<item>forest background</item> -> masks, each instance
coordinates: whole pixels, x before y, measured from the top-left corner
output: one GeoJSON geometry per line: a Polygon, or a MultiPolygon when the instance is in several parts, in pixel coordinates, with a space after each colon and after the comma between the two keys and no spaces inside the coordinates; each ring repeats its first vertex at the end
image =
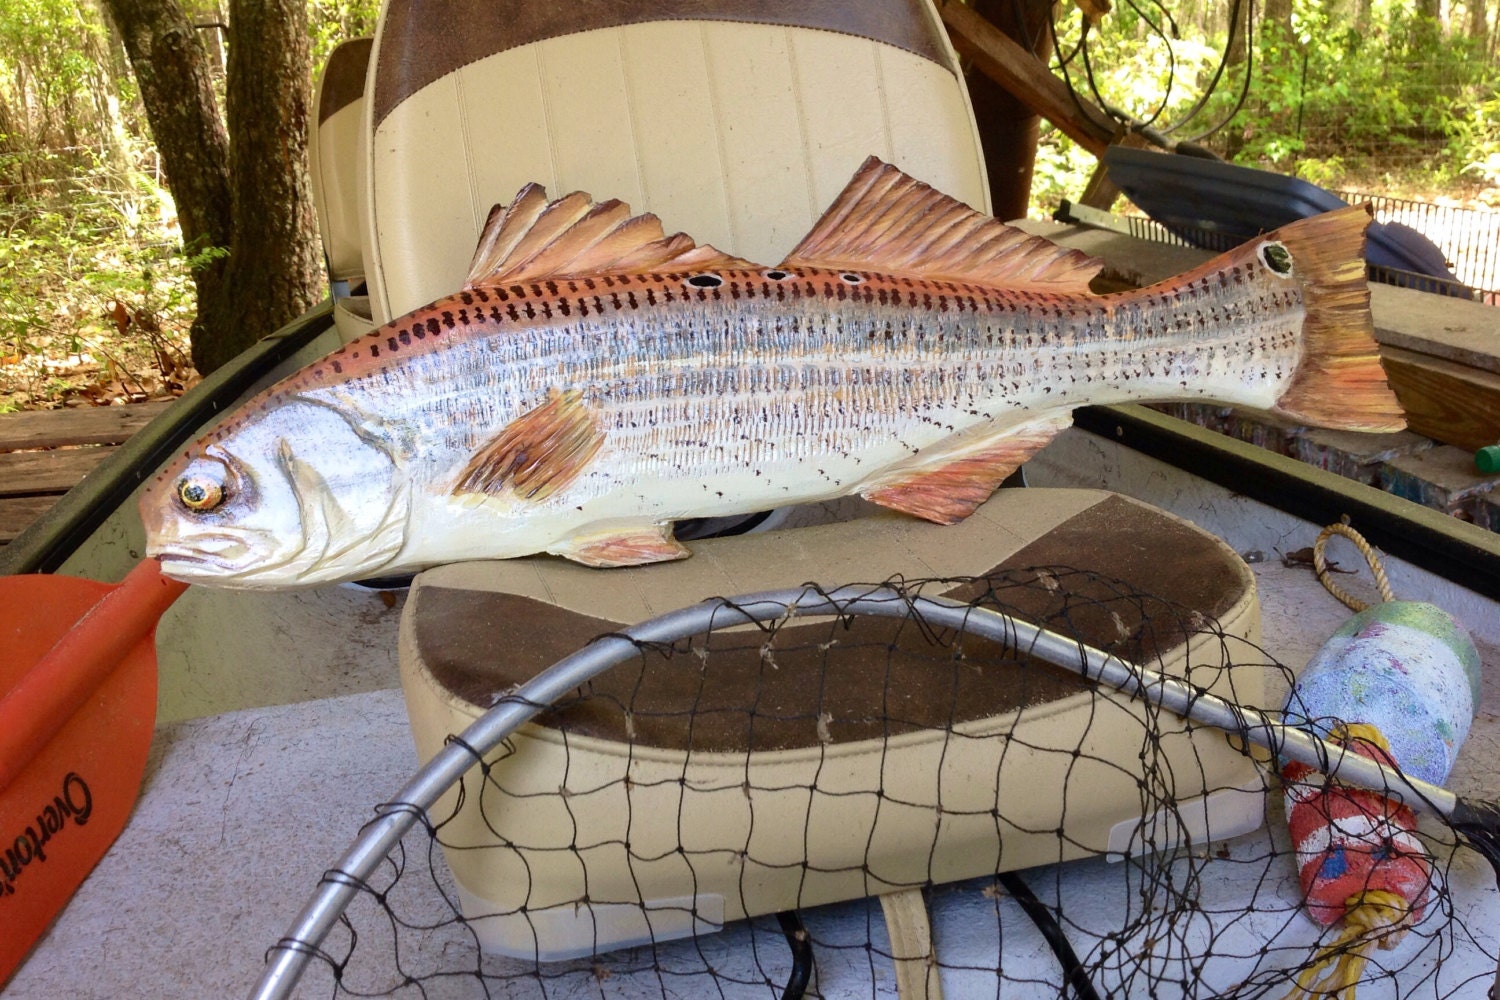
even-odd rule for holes
{"type": "MultiPolygon", "coordinates": [[[[1229,159],[1302,177],[1325,187],[1500,209],[1500,0],[1156,0],[1119,0],[1095,27],[1072,5],[1053,7],[1053,68],[1084,96],[1174,139],[1196,141],[1229,159]]],[[[188,341],[204,269],[221,266],[230,248],[205,244],[186,248],[126,46],[108,11],[130,0],[0,0],[0,411],[128,402],[177,394],[196,379],[188,341]]],[[[1032,213],[1045,217],[1061,198],[1079,196],[1096,161],[1055,131],[1044,130],[1032,190],[1032,213]]],[[[339,41],[373,31],[375,0],[308,0],[304,25],[314,70],[339,41]]],[[[181,7],[207,54],[215,102],[226,103],[229,30],[223,0],[181,0],[181,7]]]]}

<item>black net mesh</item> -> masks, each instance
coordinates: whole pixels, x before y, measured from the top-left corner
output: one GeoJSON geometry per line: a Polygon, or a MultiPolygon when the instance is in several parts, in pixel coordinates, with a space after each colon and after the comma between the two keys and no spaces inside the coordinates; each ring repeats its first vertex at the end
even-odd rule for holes
{"type": "MultiPolygon", "coordinates": [[[[667,643],[639,643],[634,657],[568,694],[478,762],[384,861],[318,948],[285,941],[279,946],[311,953],[298,995],[422,997],[879,997],[914,994],[931,966],[946,997],[1283,997],[1326,952],[1369,957],[1350,977],[1361,997],[1483,997],[1494,977],[1495,929],[1469,918],[1465,894],[1494,892],[1490,867],[1439,821],[1421,821],[1432,877],[1420,894],[1421,913],[1384,947],[1308,919],[1274,766],[1241,739],[1088,682],[1009,643],[935,625],[914,610],[899,619],[844,615],[749,624],[728,605],[708,630],[667,643]],[[888,924],[880,896],[907,889],[920,893],[919,918],[888,924]]],[[[1097,576],[1055,566],[975,579],[895,583],[900,599],[927,593],[1017,615],[1249,708],[1280,709],[1292,676],[1243,632],[1097,576]]],[[[502,689],[480,704],[515,700],[502,689]]]]}

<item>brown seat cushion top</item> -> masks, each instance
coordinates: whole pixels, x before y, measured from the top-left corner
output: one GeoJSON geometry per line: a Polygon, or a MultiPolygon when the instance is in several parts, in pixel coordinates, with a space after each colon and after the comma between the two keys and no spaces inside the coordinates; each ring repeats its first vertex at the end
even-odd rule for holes
{"type": "MultiPolygon", "coordinates": [[[[537,718],[540,724],[575,734],[696,751],[766,750],[868,739],[921,729],[940,728],[1049,703],[1087,689],[1070,671],[1016,656],[979,637],[943,635],[910,620],[863,617],[848,622],[816,621],[781,626],[770,645],[760,630],[723,631],[677,644],[672,651],[652,650],[595,678],[576,698],[537,718]]],[[[1244,597],[1245,577],[1236,557],[1210,536],[1152,508],[1112,496],[1084,511],[1003,561],[984,581],[933,583],[922,591],[1005,610],[1144,664],[1179,645],[1203,618],[1221,616],[1244,597]]],[[[428,586],[418,593],[414,636],[421,659],[438,683],[468,702],[487,708],[503,693],[600,635],[623,626],[515,594],[428,586]]],[[[823,580],[830,587],[860,581],[823,580]]]]}

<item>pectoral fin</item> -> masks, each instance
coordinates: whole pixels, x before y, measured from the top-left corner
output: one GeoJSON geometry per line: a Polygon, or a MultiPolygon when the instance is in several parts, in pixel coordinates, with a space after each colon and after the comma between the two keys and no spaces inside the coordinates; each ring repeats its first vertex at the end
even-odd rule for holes
{"type": "Polygon", "coordinates": [[[938,459],[917,469],[906,469],[873,483],[861,493],[864,497],[874,503],[940,524],[953,524],[963,520],[988,499],[1003,481],[1071,423],[1071,413],[1045,417],[1017,426],[977,447],[971,447],[958,454],[938,459]]]}
{"type": "Polygon", "coordinates": [[[672,538],[670,526],[648,526],[640,528],[565,540],[546,550],[552,554],[559,555],[591,567],[622,567],[683,559],[691,555],[691,550],[672,538]]]}
{"type": "Polygon", "coordinates": [[[547,401],[512,421],[493,439],[474,454],[458,478],[452,493],[484,493],[493,496],[508,492],[526,500],[542,501],[575,479],[601,446],[605,438],[595,415],[578,390],[553,390],[547,401]]]}

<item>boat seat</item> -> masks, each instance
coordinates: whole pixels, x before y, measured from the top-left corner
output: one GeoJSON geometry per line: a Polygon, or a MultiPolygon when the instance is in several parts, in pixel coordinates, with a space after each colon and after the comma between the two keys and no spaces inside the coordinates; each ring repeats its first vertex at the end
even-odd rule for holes
{"type": "Polygon", "coordinates": [[[660,215],[667,232],[681,231],[743,258],[775,263],[797,243],[870,153],[987,213],[989,208],[982,154],[959,63],[930,0],[863,0],[859,3],[788,4],[779,0],[673,0],[563,4],[526,0],[386,0],[378,22],[369,77],[365,260],[375,321],[383,322],[455,290],[463,283],[480,229],[492,205],[509,202],[526,182],[540,182],[554,198],[577,189],[660,215]]]}
{"type": "MultiPolygon", "coordinates": [[[[596,678],[577,699],[528,723],[491,756],[488,781],[471,783],[460,806],[451,796],[432,815],[458,814],[439,833],[465,912],[488,950],[528,958],[559,959],[713,929],[738,918],[1100,854],[1131,854],[1172,824],[1142,814],[1143,707],[1120,694],[1098,694],[1068,671],[1009,655],[972,636],[963,639],[964,671],[911,622],[862,617],[831,639],[828,621],[785,626],[770,657],[761,630],[716,632],[710,657],[646,655],[596,678]]],[[[514,687],[597,636],[701,600],[816,582],[826,587],[933,576],[1028,580],[1033,586],[997,586],[997,597],[1016,613],[1248,704],[1264,703],[1263,657],[1248,652],[1260,629],[1253,574],[1223,542],[1172,515],[1118,495],[1092,490],[1001,490],[964,523],[946,528],[885,512],[855,521],[695,542],[690,560],[603,572],[547,557],[450,565],[416,577],[402,619],[399,647],[402,681],[419,756],[428,759],[514,687]],[[1187,636],[1200,615],[1217,619],[1228,638],[1187,636]],[[1252,666],[1220,669],[1224,652],[1252,666]]],[[[1171,716],[1163,721],[1157,777],[1165,782],[1195,843],[1244,833],[1262,822],[1263,782],[1254,765],[1215,730],[1191,732],[1171,716]]],[[[923,593],[973,601],[989,583],[932,583],[923,593]]]]}
{"type": "Polygon", "coordinates": [[[342,42],[332,51],[316,84],[314,99],[316,116],[309,129],[309,157],[313,197],[335,308],[335,321],[345,343],[372,328],[365,286],[365,259],[360,213],[362,201],[360,140],[363,122],[365,78],[374,41],[369,37],[342,42]]]}

